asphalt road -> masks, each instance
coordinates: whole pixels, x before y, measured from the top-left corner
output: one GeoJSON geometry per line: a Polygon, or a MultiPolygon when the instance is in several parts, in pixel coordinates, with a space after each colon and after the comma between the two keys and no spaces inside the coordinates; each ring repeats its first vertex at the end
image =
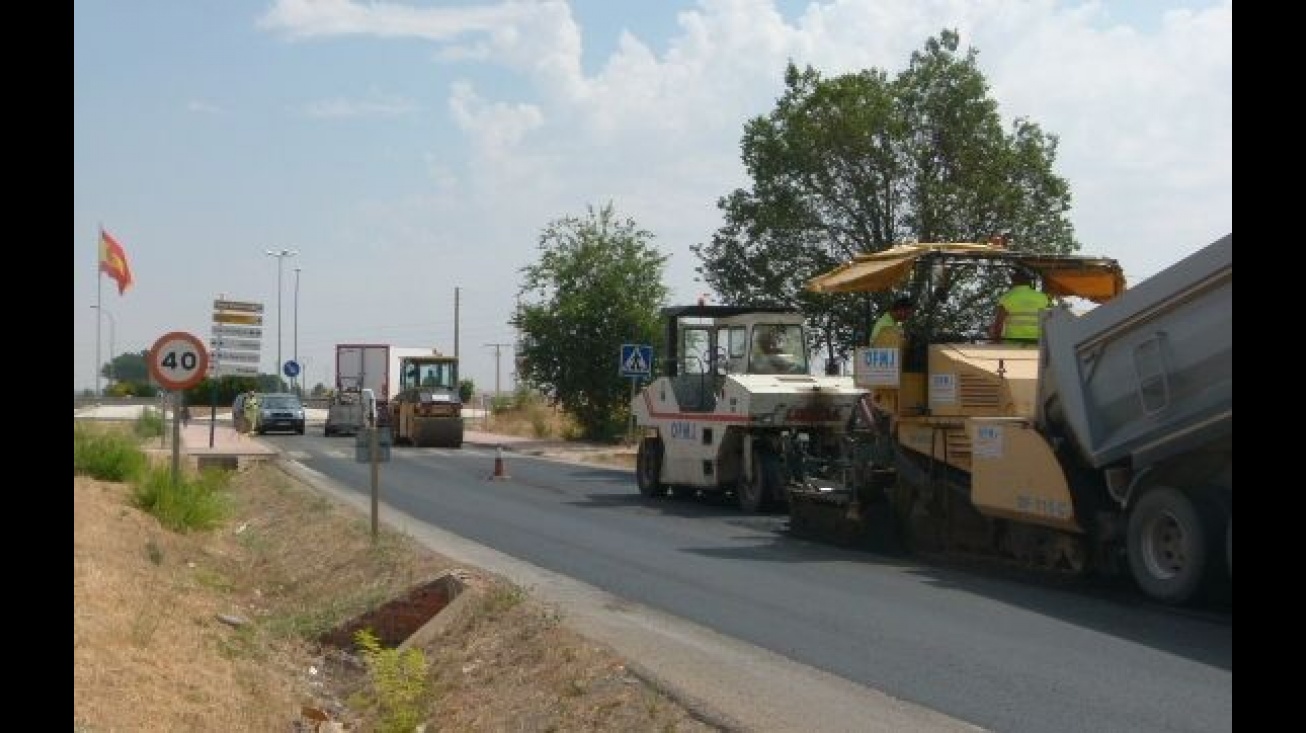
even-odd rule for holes
{"type": "MultiPolygon", "coordinates": [[[[743,517],[732,506],[640,498],[630,471],[581,466],[509,454],[505,478],[493,480],[494,450],[469,444],[462,450],[396,448],[381,472],[382,520],[395,524],[446,556],[504,575],[560,609],[580,629],[638,662],[644,673],[715,720],[740,729],[764,731],[949,730],[981,728],[1004,731],[1226,731],[1232,729],[1232,622],[1230,614],[1176,613],[1128,596],[1025,582],[825,546],[788,536],[783,516],[743,517]]],[[[353,462],[353,440],[323,438],[270,435],[266,442],[283,450],[286,468],[366,512],[369,508],[370,466],[353,462]]]]}

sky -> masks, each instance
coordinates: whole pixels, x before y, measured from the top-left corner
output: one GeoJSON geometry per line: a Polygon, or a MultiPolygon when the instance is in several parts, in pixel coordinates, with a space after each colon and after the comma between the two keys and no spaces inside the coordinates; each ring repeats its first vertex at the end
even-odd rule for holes
{"type": "Polygon", "coordinates": [[[74,15],[74,390],[96,386],[96,353],[139,353],[170,331],[210,339],[216,298],[263,303],[262,372],[296,357],[305,387],[333,383],[337,343],[382,343],[459,353],[463,375],[484,391],[513,389],[512,312],[524,268],[538,261],[540,234],[550,223],[608,205],[654,235],[651,243],[668,257],[663,279],[677,305],[712,293],[697,279],[691,245],[707,242],[722,222],[717,199],[751,185],[739,158],[745,122],[774,109],[788,61],[831,76],[874,68],[896,75],[928,39],[952,28],[975,50],[1005,127],[1024,117],[1060,139],[1053,170],[1071,183],[1073,225],[1083,253],[1117,258],[1133,284],[1232,231],[1232,1],[1062,2],[1047,0],[569,0],[356,2],[349,0],[76,0],[74,15]],[[126,252],[135,283],[123,293],[97,268],[100,229],[110,232],[126,252]]]}

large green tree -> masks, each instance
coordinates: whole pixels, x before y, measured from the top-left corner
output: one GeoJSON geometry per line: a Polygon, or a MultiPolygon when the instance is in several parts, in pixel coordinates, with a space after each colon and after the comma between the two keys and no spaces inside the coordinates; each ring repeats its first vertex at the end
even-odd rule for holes
{"type": "Polygon", "coordinates": [[[983,241],[1002,233],[1014,249],[1067,253],[1078,249],[1069,220],[1069,183],[1052,172],[1058,140],[1027,120],[1017,120],[1005,131],[973,48],[959,54],[957,32],[946,29],[913,54],[909,66],[894,78],[878,69],[825,78],[811,67],[801,70],[791,62],[785,70],[785,90],[772,112],[746,122],[741,145],[743,162],[753,182],[750,189],[738,189],[717,201],[725,221],[708,243],[693,245],[702,278],[727,302],[780,304],[802,309],[816,328],[827,358],[843,358],[895,295],[906,294],[918,299],[918,313],[928,314],[931,328],[966,334],[980,333],[1001,290],[993,272],[950,273],[947,303],[941,290],[926,289],[924,280],[912,283],[905,293],[876,296],[814,295],[803,290],[805,281],[861,253],[879,251],[900,242],[983,241]]]}
{"type": "Polygon", "coordinates": [[[519,379],[562,407],[575,418],[586,439],[612,440],[620,436],[629,417],[630,382],[620,376],[619,361],[621,344],[652,343],[657,333],[659,309],[665,304],[667,289],[661,282],[666,259],[652,244],[653,236],[629,219],[619,219],[611,203],[596,211],[591,205],[584,217],[566,217],[550,223],[539,236],[539,261],[523,269],[524,277],[512,323],[519,331],[518,358],[519,379]]]}
{"type": "Polygon", "coordinates": [[[149,354],[149,350],[143,350],[137,353],[125,353],[117,355],[111,355],[110,360],[107,364],[101,366],[100,373],[102,377],[118,382],[143,383],[149,380],[147,361],[149,354]]]}

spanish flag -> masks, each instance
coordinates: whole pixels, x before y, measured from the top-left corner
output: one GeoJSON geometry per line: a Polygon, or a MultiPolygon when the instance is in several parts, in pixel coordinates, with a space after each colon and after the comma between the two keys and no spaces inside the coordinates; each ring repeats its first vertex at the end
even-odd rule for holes
{"type": "Polygon", "coordinates": [[[124,249],[109,233],[101,229],[100,235],[99,252],[100,262],[99,267],[101,272],[107,274],[117,282],[120,295],[134,282],[124,249]]]}

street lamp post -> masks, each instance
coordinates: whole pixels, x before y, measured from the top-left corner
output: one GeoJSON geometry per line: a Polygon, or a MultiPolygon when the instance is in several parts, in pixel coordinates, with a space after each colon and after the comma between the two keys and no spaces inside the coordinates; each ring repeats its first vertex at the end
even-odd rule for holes
{"type": "Polygon", "coordinates": [[[302,383],[303,365],[299,363],[298,348],[298,309],[300,274],[302,268],[294,267],[295,278],[294,282],[293,317],[292,358],[300,368],[299,376],[293,379],[296,393],[302,398],[302,383]]]}
{"type": "MultiPolygon", "coordinates": [[[[99,305],[93,304],[90,307],[97,310],[97,332],[98,334],[99,313],[109,317],[110,323],[110,329],[109,348],[110,354],[108,379],[110,383],[114,382],[116,375],[114,367],[115,337],[116,325],[116,321],[112,313],[108,310],[99,305]]],[[[100,366],[97,363],[97,380],[99,372],[100,366]]],[[[100,397],[103,397],[103,391],[100,391],[100,397]]]]}
{"type": "Polygon", "coordinates": [[[283,267],[285,258],[294,256],[298,254],[297,250],[285,249],[278,250],[266,250],[265,254],[272,257],[276,257],[278,261],[277,298],[277,356],[274,371],[280,385],[282,364],[282,303],[283,281],[283,267]]]}

